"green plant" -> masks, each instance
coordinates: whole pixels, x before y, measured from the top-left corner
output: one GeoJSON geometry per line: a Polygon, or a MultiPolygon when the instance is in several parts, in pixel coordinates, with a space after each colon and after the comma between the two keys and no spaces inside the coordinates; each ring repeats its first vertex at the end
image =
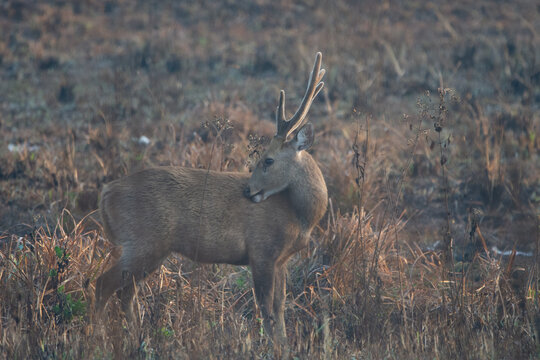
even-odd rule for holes
{"type": "Polygon", "coordinates": [[[52,309],[56,317],[57,323],[69,323],[74,317],[83,316],[86,314],[86,303],[78,299],[73,299],[71,294],[65,294],[65,286],[59,286],[56,292],[56,302],[53,306],[52,309]]]}
{"type": "Polygon", "coordinates": [[[68,268],[70,257],[65,248],[59,246],[55,246],[54,251],[56,258],[56,267],[49,270],[49,276],[54,290],[52,302],[52,310],[55,316],[57,323],[69,323],[74,317],[83,316],[86,312],[86,303],[79,299],[73,298],[71,294],[65,292],[65,285],[59,285],[62,277],[68,268]]]}

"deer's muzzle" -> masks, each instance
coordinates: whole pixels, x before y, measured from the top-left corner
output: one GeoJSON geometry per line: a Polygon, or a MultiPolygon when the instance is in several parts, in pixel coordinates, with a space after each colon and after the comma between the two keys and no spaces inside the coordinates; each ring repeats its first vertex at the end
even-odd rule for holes
{"type": "Polygon", "coordinates": [[[244,189],[244,195],[252,201],[256,203],[258,203],[264,200],[264,191],[262,190],[258,191],[253,193],[249,185],[247,185],[244,189]]]}

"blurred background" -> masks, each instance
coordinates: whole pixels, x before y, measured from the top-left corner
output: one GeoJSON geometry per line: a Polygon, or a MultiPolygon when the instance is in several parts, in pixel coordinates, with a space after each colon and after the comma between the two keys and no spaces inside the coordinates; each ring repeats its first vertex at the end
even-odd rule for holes
{"type": "MultiPolygon", "coordinates": [[[[316,130],[316,142],[311,151],[323,171],[329,189],[330,207],[308,250],[295,260],[289,277],[291,293],[286,317],[297,354],[336,358],[356,355],[452,358],[473,355],[505,358],[538,356],[537,330],[540,324],[537,308],[540,182],[540,5],[533,1],[268,1],[264,0],[188,1],[40,1],[20,0],[0,3],[0,240],[7,244],[19,241],[20,251],[30,251],[24,241],[48,243],[50,258],[34,264],[43,268],[38,306],[46,309],[67,301],[46,281],[50,267],[56,268],[55,245],[72,253],[81,282],[73,284],[66,273],[57,280],[85,302],[91,303],[91,282],[102,263],[108,252],[98,225],[80,220],[96,209],[102,184],[139,169],[157,165],[176,165],[245,172],[255,153],[275,131],[273,121],[280,88],[286,91],[288,116],[295,111],[303,95],[316,51],[322,51],[326,86],[312,106],[309,117],[316,130]],[[471,312],[451,321],[437,312],[452,301],[471,312]],[[101,250],[87,255],[86,243],[98,243],[101,250]],[[426,328],[432,335],[417,335],[426,328]],[[490,317],[501,310],[503,318],[490,317]],[[460,330],[451,332],[445,322],[460,330]],[[375,309],[367,320],[366,309],[375,309]]],[[[142,312],[141,321],[171,332],[155,334],[141,326],[139,335],[121,344],[105,341],[102,355],[142,348],[142,338],[159,358],[180,347],[189,355],[269,356],[265,349],[239,341],[216,349],[220,334],[212,331],[214,343],[203,350],[188,340],[194,336],[176,311],[172,320],[142,312]]],[[[258,335],[237,319],[250,323],[252,295],[242,288],[246,270],[194,266],[209,288],[222,283],[230,302],[232,329],[223,326],[223,313],[216,309],[209,315],[193,304],[192,321],[215,315],[223,333],[258,335]]],[[[36,318],[50,338],[26,336],[1,343],[11,354],[43,356],[62,349],[58,325],[51,326],[42,313],[36,318]]],[[[165,277],[188,295],[191,286],[175,257],[153,280],[165,277]]],[[[146,286],[140,302],[160,306],[155,287],[146,286]]],[[[5,299],[4,316],[11,320],[18,311],[17,298],[5,299]]],[[[80,355],[92,353],[82,339],[73,335],[80,355]]],[[[89,343],[103,344],[104,329],[88,338],[89,343]]],[[[204,289],[210,303],[218,295],[204,289]]],[[[88,332],[87,312],[80,326],[88,332]]],[[[9,334],[21,334],[17,322],[9,334]]],[[[7,282],[4,290],[19,294],[7,282]]]]}

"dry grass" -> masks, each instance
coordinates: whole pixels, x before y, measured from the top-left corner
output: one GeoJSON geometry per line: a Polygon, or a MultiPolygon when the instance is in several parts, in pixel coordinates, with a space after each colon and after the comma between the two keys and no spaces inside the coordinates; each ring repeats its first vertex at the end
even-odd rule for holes
{"type": "Polygon", "coordinates": [[[0,354],[6,358],[274,358],[272,350],[264,336],[254,302],[249,268],[196,264],[172,255],[139,289],[136,299],[138,323],[126,324],[116,300],[109,302],[104,319],[95,319],[92,308],[95,278],[108,267],[111,250],[93,216],[103,184],[138,169],[160,164],[244,171],[263,136],[271,137],[278,90],[285,87],[291,109],[299,100],[314,52],[323,51],[326,89],[310,113],[317,132],[312,153],[321,166],[329,188],[330,205],[308,248],[290,261],[286,318],[291,356],[299,358],[353,359],[406,358],[466,359],[487,358],[539,358],[540,135],[539,9],[531,2],[498,3],[465,1],[440,4],[336,1],[324,3],[306,1],[293,4],[284,1],[170,2],[89,1],[46,2],[7,1],[0,9],[0,67],[0,354]],[[502,256],[493,248],[510,252],[502,256]]]}

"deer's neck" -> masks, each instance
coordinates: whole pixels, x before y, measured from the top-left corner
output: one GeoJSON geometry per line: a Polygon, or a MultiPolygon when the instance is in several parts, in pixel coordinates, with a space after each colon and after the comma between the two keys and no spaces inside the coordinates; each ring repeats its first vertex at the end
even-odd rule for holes
{"type": "Polygon", "coordinates": [[[319,168],[314,159],[307,153],[302,153],[302,166],[297,167],[298,174],[288,187],[289,195],[292,204],[305,232],[310,232],[325,214],[328,200],[326,184],[319,168]]]}

